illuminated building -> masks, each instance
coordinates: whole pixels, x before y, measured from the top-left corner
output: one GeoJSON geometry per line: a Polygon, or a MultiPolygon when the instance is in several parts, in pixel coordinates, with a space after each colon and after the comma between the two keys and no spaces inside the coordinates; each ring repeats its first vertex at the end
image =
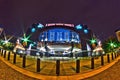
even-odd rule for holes
{"type": "MultiPolygon", "coordinates": [[[[64,44],[71,45],[73,49],[73,47],[74,47],[78,48],[82,50],[87,50],[87,48],[86,44],[90,44],[89,41],[92,37],[93,33],[92,32],[87,26],[88,25],[80,24],[75,26],[74,24],[58,23],[51,23],[43,25],[44,24],[36,23],[38,24],[33,24],[32,27],[27,30],[26,35],[31,35],[31,40],[37,42],[42,42],[44,43],[45,41],[45,45],[50,44],[57,44],[55,45],[61,44],[66,45],[64,44]]],[[[85,53],[82,53],[82,56],[86,56],[89,54],[85,53]]],[[[71,51],[73,50],[72,48],[71,51]]]]}

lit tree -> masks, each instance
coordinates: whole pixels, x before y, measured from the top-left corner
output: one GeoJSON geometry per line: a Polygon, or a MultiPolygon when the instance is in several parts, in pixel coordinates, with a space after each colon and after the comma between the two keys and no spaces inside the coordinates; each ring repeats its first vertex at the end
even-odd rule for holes
{"type": "Polygon", "coordinates": [[[5,49],[8,50],[13,50],[14,46],[14,44],[9,41],[14,37],[12,36],[6,36],[4,33],[4,39],[1,39],[0,42],[0,46],[5,49]]]}
{"type": "Polygon", "coordinates": [[[107,39],[103,42],[102,46],[105,52],[107,53],[108,52],[112,52],[117,48],[120,46],[120,44],[117,39],[118,38],[112,37],[111,37],[107,39]]]}
{"type": "Polygon", "coordinates": [[[31,35],[26,36],[25,32],[22,38],[21,38],[23,46],[26,47],[27,47],[29,42],[33,42],[30,40],[31,35]]]}
{"type": "Polygon", "coordinates": [[[37,45],[36,44],[36,43],[30,40],[31,35],[26,35],[25,32],[22,38],[21,37],[22,43],[22,45],[26,48],[28,48],[30,44],[33,46],[37,45]]]}
{"type": "Polygon", "coordinates": [[[93,38],[89,40],[91,45],[93,49],[97,46],[97,39],[95,38],[93,38]]]}

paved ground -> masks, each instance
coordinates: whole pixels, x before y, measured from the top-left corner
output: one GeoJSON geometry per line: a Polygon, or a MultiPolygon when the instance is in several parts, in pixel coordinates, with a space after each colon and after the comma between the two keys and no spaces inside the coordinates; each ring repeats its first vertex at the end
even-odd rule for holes
{"type": "MultiPolygon", "coordinates": [[[[2,61],[0,59],[0,80],[36,80],[38,79],[31,78],[20,73],[9,67],[10,66],[12,65],[9,65],[9,66],[4,63],[5,60],[3,58],[2,61]]],[[[118,62],[110,68],[102,72],[101,73],[89,78],[83,80],[120,80],[119,75],[120,69],[119,65],[120,67],[120,61],[118,62]]],[[[76,74],[69,76],[70,77],[66,76],[62,77],[62,78],[56,76],[52,77],[54,76],[49,77],[51,76],[44,76],[46,75],[40,76],[42,77],[39,79],[49,80],[47,79],[52,80],[73,80],[73,79],[74,78],[74,80],[80,79],[78,78],[80,78],[80,74],[76,74]],[[76,77],[75,79],[74,77],[76,77]]],[[[100,61],[98,58],[95,63],[99,63],[100,65],[100,61]]],[[[17,58],[17,61],[21,61],[23,61],[18,59],[20,58],[17,58]]],[[[10,62],[6,60],[7,64],[8,63],[10,62]]],[[[24,73],[27,73],[28,74],[25,70],[24,73]]],[[[16,68],[15,68],[15,69],[19,70],[16,68]]],[[[36,70],[33,68],[32,68],[32,69],[36,70]]],[[[51,71],[54,72],[56,71],[51,71]]],[[[20,62],[18,62],[16,62],[18,63],[20,62]]],[[[12,57],[11,58],[12,60],[12,57]]],[[[65,66],[66,68],[66,65],[65,66]]]]}
{"type": "Polygon", "coordinates": [[[32,78],[31,78],[20,73],[16,71],[8,66],[3,62],[0,60],[0,80],[37,80],[32,78]]]}
{"type": "MultiPolygon", "coordinates": [[[[3,62],[0,60],[0,80],[36,80],[38,79],[34,79],[24,75],[14,70],[8,66],[3,62]]],[[[117,62],[117,63],[110,68],[101,73],[89,78],[83,80],[120,80],[120,76],[119,78],[120,75],[119,71],[120,73],[120,61],[117,62]]]]}
{"type": "MultiPolygon", "coordinates": [[[[70,60],[61,60],[60,63],[60,75],[63,76],[75,75],[76,73],[75,68],[76,70],[76,60],[72,59],[70,60]]],[[[55,76],[56,74],[56,62],[53,57],[52,60],[49,60],[51,57],[47,60],[41,59],[40,66],[41,69],[40,74],[47,75],[55,76]]],[[[87,58],[85,57],[84,59],[80,59],[80,70],[81,68],[80,72],[84,72],[92,70],[91,67],[91,60],[88,56],[87,58]]],[[[29,56],[27,56],[26,59],[26,67],[25,69],[29,71],[36,72],[36,62],[37,62],[36,58],[29,56]]],[[[22,60],[23,58],[18,55],[17,54],[16,60],[17,58],[16,63],[15,65],[22,68],[22,62],[23,64],[22,60]]],[[[99,67],[101,67],[101,59],[100,57],[96,59],[95,60],[95,69],[99,67]]],[[[104,64],[106,65],[108,64],[107,60],[107,56],[105,54],[104,59],[104,64]]],[[[11,54],[10,59],[10,61],[8,62],[13,63],[13,54],[11,54]]],[[[7,60],[7,56],[5,59],[7,60]]],[[[110,60],[111,62],[114,60],[110,60]]]]}
{"type": "Polygon", "coordinates": [[[102,72],[101,73],[89,78],[83,80],[120,80],[120,59],[117,63],[108,69],[102,72]]]}

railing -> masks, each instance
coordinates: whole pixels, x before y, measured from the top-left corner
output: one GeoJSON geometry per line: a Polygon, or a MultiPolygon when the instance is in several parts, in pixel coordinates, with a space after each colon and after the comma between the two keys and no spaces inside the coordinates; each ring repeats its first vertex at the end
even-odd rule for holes
{"type": "Polygon", "coordinates": [[[29,56],[24,54],[22,55],[17,54],[10,51],[5,50],[1,49],[0,50],[0,56],[7,60],[11,63],[17,66],[33,72],[37,72],[38,74],[51,75],[71,75],[79,73],[87,72],[100,67],[108,64],[113,61],[115,61],[113,60],[119,56],[119,52],[113,53],[108,53],[104,55],[99,56],[87,57],[79,57],[75,58],[71,57],[43,57],[41,58],[37,56],[29,56]]]}

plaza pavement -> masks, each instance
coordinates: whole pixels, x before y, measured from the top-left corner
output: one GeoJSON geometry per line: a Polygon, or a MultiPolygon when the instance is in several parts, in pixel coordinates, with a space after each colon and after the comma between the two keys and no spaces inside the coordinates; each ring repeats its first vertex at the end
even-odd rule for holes
{"type": "MultiPolygon", "coordinates": [[[[24,80],[25,79],[25,80],[37,80],[38,79],[38,80],[73,80],[74,79],[74,80],[81,80],[81,79],[85,79],[85,80],[97,80],[97,78],[96,79],[94,79],[95,76],[94,75],[99,74],[100,72],[104,72],[104,70],[108,69],[110,67],[113,65],[120,59],[120,57],[117,58],[118,58],[111,62],[111,63],[108,64],[100,67],[93,70],[91,70],[83,73],[74,74],[74,75],[66,75],[66,76],[51,76],[51,75],[42,75],[34,72],[31,72],[31,71],[25,69],[17,66],[16,65],[12,64],[2,57],[0,57],[0,59],[2,62],[5,62],[0,64],[4,64],[4,63],[7,64],[6,66],[8,66],[8,69],[10,69],[10,68],[14,70],[17,70],[12,72],[16,72],[12,75],[13,78],[17,76],[14,76],[14,75],[17,75],[18,72],[18,79],[14,79],[14,80],[24,80]],[[27,78],[23,78],[23,79],[21,78],[22,76],[20,77],[20,75],[22,75],[27,78]],[[91,77],[91,76],[94,76],[94,77],[91,77]],[[88,78],[89,76],[90,78],[88,78]],[[28,76],[30,76],[28,77],[28,76]]],[[[6,74],[8,73],[11,73],[11,71],[9,72],[9,70],[6,69],[6,70],[4,70],[5,72],[4,75],[8,76],[6,74]],[[7,72],[6,72],[7,71],[7,72]]],[[[0,80],[11,80],[11,79],[0,79],[0,80]]],[[[103,79],[98,79],[98,80],[103,80],[103,79]]],[[[116,79],[119,80],[119,79],[116,79]]],[[[3,68],[3,69],[5,69],[3,68]]],[[[104,80],[106,80],[104,79],[104,80]]],[[[109,80],[111,80],[109,79],[109,80]]],[[[2,69],[1,69],[2,70],[2,69]]],[[[13,80],[13,79],[12,79],[13,80]]],[[[108,80],[108,79],[107,79],[108,80]]],[[[114,80],[114,79],[113,79],[114,80]]]]}

